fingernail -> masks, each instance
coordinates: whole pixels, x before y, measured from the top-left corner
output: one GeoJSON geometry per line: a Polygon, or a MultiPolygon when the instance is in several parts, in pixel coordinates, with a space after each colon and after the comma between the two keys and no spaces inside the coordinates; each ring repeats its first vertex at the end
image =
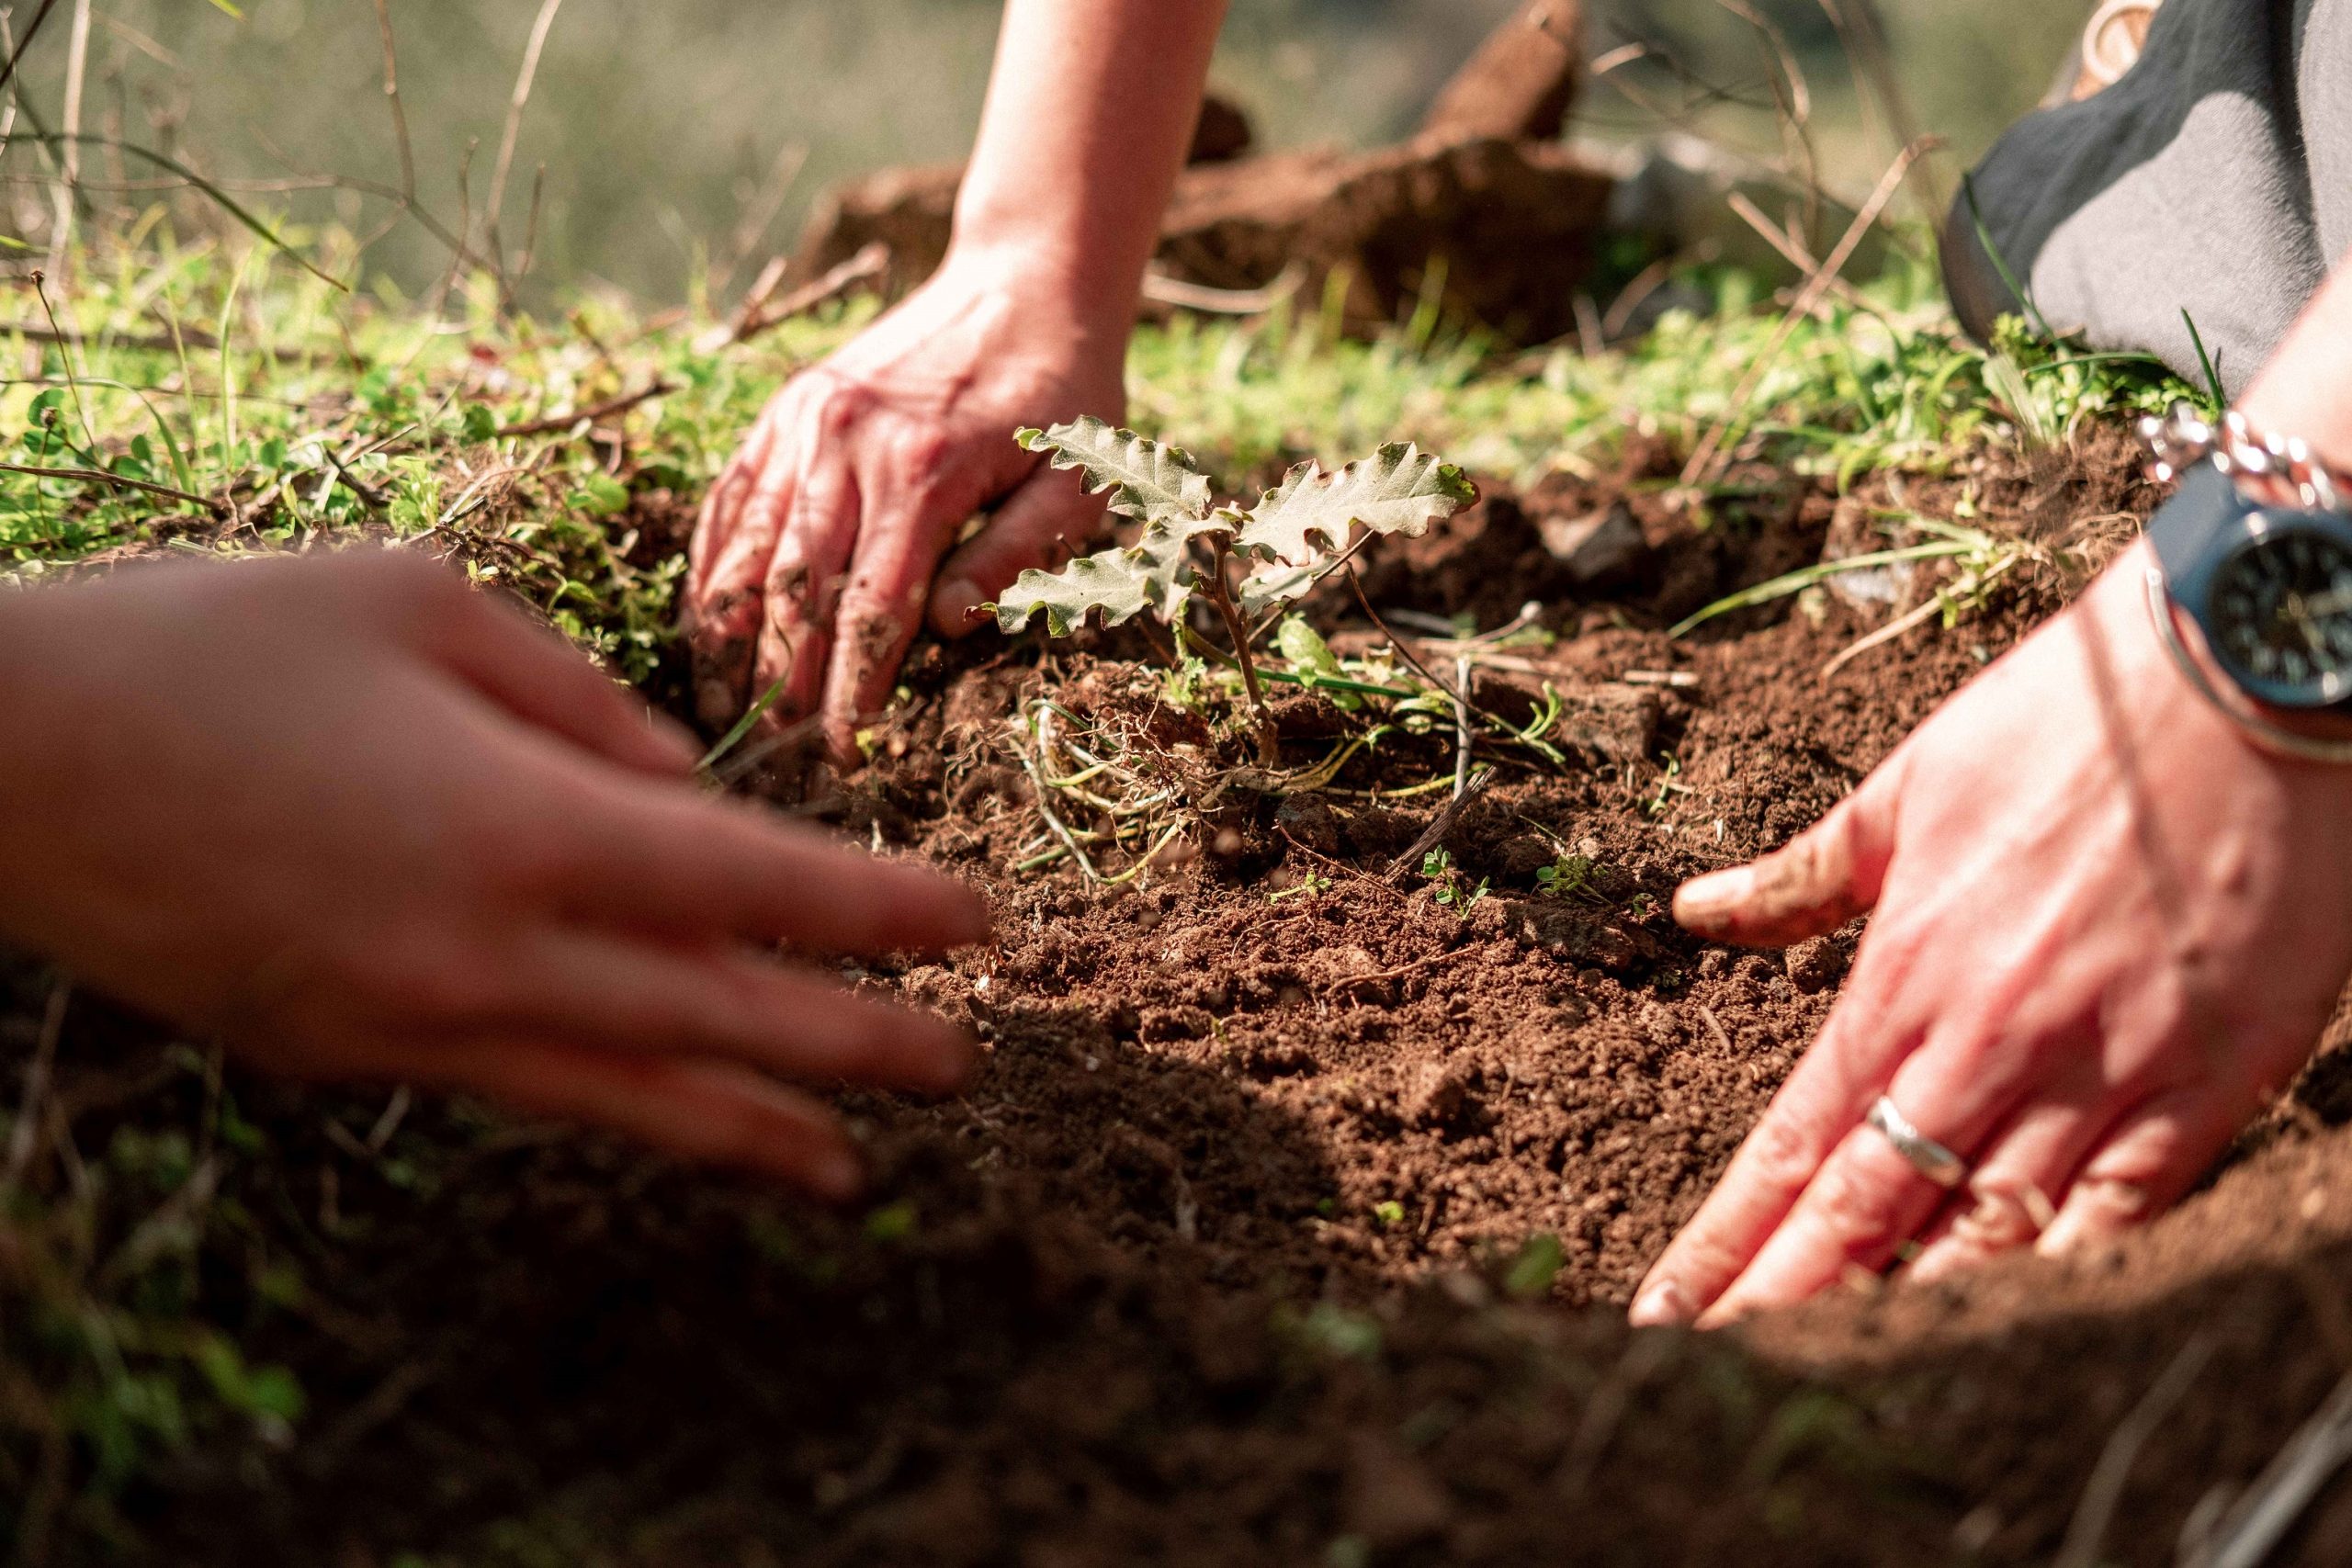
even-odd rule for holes
{"type": "Polygon", "coordinates": [[[2090,1241],[2109,1238],[2144,1219],[2148,1204],[2147,1193],[2135,1184],[2116,1180],[2094,1179],[2076,1183],[2053,1222],[2040,1238],[2036,1250],[2046,1257],[2062,1257],[2090,1241]]]}
{"type": "Polygon", "coordinates": [[[854,1155],[845,1150],[835,1150],[821,1156],[809,1173],[811,1182],[820,1196],[836,1202],[845,1201],[856,1196],[864,1186],[864,1169],[854,1155]]]}
{"type": "Polygon", "coordinates": [[[987,600],[977,583],[967,579],[958,578],[942,582],[936,592],[936,599],[956,614],[968,617],[987,600]]]}
{"type": "Polygon", "coordinates": [[[1981,1179],[1970,1186],[1976,1202],[1953,1222],[1953,1236],[1980,1253],[1989,1254],[2025,1247],[2034,1242],[2053,1222],[2056,1215],[2048,1197],[2030,1182],[1994,1182],[1981,1179]]]}
{"type": "Polygon", "coordinates": [[[1708,930],[1724,925],[1751,897],[1755,877],[1751,867],[1739,866],[1706,874],[1680,886],[1674,897],[1673,913],[1678,922],[1691,930],[1708,930]]]}
{"type": "Polygon", "coordinates": [[[1630,1325],[1638,1327],[1672,1325],[1690,1322],[1691,1312],[1680,1288],[1672,1280],[1664,1280],[1651,1286],[1639,1294],[1628,1313],[1630,1325]]]}

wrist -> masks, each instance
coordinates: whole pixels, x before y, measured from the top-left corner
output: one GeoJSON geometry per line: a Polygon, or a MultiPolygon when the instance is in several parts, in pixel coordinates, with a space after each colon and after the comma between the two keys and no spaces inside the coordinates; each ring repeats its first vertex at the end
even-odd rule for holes
{"type": "Polygon", "coordinates": [[[1114,344],[1122,355],[1133,329],[1142,283],[1140,264],[1130,277],[1052,226],[1020,220],[968,222],[959,209],[951,243],[938,273],[944,283],[973,291],[995,292],[1012,299],[1042,324],[1065,325],[1086,340],[1114,344]]]}
{"type": "Polygon", "coordinates": [[[2148,679],[2162,682],[2186,705],[2169,723],[2201,723],[2214,727],[2214,739],[2271,765],[2316,764],[2352,782],[2352,717],[2324,710],[2286,708],[2265,703],[2247,692],[2214,652],[2202,627],[2175,600],[2153,549],[2143,540],[2110,567],[2094,595],[2099,619],[2132,645],[2157,650],[2152,660],[2132,662],[2146,669],[2148,679]]]}

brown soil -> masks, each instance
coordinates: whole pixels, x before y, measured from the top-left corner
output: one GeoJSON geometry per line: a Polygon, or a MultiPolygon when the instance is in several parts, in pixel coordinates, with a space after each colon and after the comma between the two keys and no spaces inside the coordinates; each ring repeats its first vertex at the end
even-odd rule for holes
{"type": "MultiPolygon", "coordinates": [[[[1593,705],[1589,742],[1569,772],[1509,769],[1449,840],[1465,878],[1492,886],[1465,916],[1379,874],[1433,807],[1344,798],[1235,812],[1227,846],[1137,893],[1092,891],[1071,872],[1009,873],[1036,823],[1026,784],[987,739],[1024,693],[1103,712],[1139,700],[1122,639],[974,645],[922,660],[879,768],[850,789],[844,827],[936,858],[990,891],[1002,941],[948,964],[851,970],[851,978],[967,1019],[989,1047],[970,1093],[935,1106],[847,1096],[879,1176],[869,1207],[837,1214],[579,1137],[424,1102],[371,1154],[381,1100],[228,1079],[237,1114],[267,1152],[227,1169],[196,1310],[300,1376],[312,1404],[290,1444],[224,1427],[121,1496],[115,1523],[156,1560],[211,1563],[785,1563],[2028,1562],[2051,1559],[2110,1434],[2192,1338],[2208,1359],[2132,1467],[2105,1538],[2105,1561],[2160,1562],[2209,1488],[2250,1478],[2352,1360],[2352,1077],[2324,1057],[2207,1190],[2142,1238],[2071,1268],[2021,1260],[1957,1287],[1856,1290],[1729,1335],[1630,1332],[1621,1305],[1811,1037],[1835,998],[1851,932],[1781,958],[1697,944],[1659,912],[1677,880],[1780,842],[1827,807],[1941,698],[2057,601],[2059,573],[1951,634],[1921,633],[1820,679],[1821,664],[1876,622],[1829,598],[1742,615],[1678,645],[1653,629],[1717,593],[1819,554],[1838,514],[1826,494],[1768,476],[1696,534],[1655,502],[1642,457],[1603,485],[1500,497],[1366,570],[1375,603],[1503,615],[1554,590],[1541,521],[1626,498],[1657,551],[1617,599],[1554,604],[1548,669],[1593,705]],[[1601,867],[1587,898],[1538,897],[1550,834],[1601,867]],[[1697,683],[1622,694],[1630,670],[1689,671],[1697,683]],[[265,1292],[266,1262],[299,1268],[306,1292],[265,1292]],[[1331,885],[1270,902],[1312,872],[1331,885]]],[[[65,1033],[63,1101],[83,1151],[205,1115],[206,1082],[150,1028],[77,1003],[65,1033]]],[[[2150,499],[2098,445],[2062,468],[1978,476],[2010,515],[2060,543],[2150,499]]],[[[2352,1548],[2352,1495],[2325,1498],[2281,1561],[2340,1562],[2352,1548]]],[[[52,1532],[53,1562],[117,1561],[86,1505],[52,1532]]],[[[0,1053],[28,1055],[46,987],[19,971],[0,1053]]],[[[1442,770],[1447,740],[1432,737],[1385,762],[1393,784],[1442,770]]],[[[0,1303],[24,1288],[15,1243],[0,1255],[0,1303]]],[[[13,1435],[5,1474],[39,1472],[13,1435]]]]}
{"type": "MultiPolygon", "coordinates": [[[[1373,336],[1411,316],[1434,287],[1443,319],[1510,342],[1545,343],[1575,331],[1575,288],[1594,260],[1612,178],[1586,156],[1556,142],[1424,135],[1399,145],[1359,153],[1317,147],[1194,164],[1181,175],[1164,220],[1155,264],[1174,282],[1214,290],[1256,291],[1278,285],[1296,302],[1321,301],[1333,276],[1345,277],[1338,321],[1348,331],[1373,336]]],[[[899,297],[933,273],[946,253],[962,168],[952,165],[888,168],[830,190],[818,200],[780,281],[786,288],[809,288],[876,244],[888,255],[877,283],[886,298],[899,297]]]]}

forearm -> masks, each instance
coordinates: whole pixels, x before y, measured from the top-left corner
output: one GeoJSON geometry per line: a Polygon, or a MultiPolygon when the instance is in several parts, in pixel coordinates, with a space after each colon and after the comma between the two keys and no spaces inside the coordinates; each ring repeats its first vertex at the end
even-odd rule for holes
{"type": "Polygon", "coordinates": [[[957,206],[954,245],[960,255],[1011,249],[1029,276],[1066,291],[1093,326],[1125,332],[1174,180],[1189,146],[1225,0],[1009,0],[979,132],[957,206]]]}

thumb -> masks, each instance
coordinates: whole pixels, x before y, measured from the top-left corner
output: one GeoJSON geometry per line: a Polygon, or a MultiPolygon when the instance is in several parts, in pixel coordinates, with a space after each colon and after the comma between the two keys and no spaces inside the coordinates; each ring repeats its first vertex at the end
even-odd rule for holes
{"type": "Polygon", "coordinates": [[[1709,874],[1684,884],[1675,896],[1673,916],[1685,929],[1710,939],[1749,946],[1783,946],[1831,931],[1875,905],[1894,848],[1894,769],[1892,763],[1881,768],[1815,825],[1781,849],[1747,864],[1709,874]]]}
{"type": "Polygon", "coordinates": [[[941,568],[930,603],[930,618],[934,630],[943,637],[958,637],[977,628],[979,607],[994,601],[1024,569],[1050,565],[1101,534],[1105,502],[1085,493],[1075,474],[1041,468],[1006,500],[978,535],[955,550],[941,568]]]}

